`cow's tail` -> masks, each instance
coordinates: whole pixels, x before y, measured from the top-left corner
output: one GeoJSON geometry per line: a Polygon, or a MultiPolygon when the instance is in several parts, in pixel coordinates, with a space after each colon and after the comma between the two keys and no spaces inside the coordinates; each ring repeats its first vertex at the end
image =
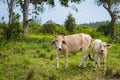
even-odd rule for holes
{"type": "MultiPolygon", "coordinates": [[[[91,50],[89,50],[89,52],[88,56],[91,61],[95,61],[96,60],[92,59],[90,54],[91,50]]],[[[91,38],[90,46],[88,47],[92,47],[92,46],[91,44],[93,40],[91,38]]]]}
{"type": "Polygon", "coordinates": [[[90,54],[89,52],[88,56],[91,61],[95,61],[96,60],[92,59],[90,54]]]}

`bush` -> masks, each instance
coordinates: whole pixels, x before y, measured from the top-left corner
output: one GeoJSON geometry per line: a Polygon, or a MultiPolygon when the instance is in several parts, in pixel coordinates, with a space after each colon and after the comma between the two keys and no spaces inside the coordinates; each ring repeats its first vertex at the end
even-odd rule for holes
{"type": "Polygon", "coordinates": [[[119,24],[115,24],[115,40],[113,41],[118,42],[120,43],[120,25],[119,24]]]}
{"type": "Polygon", "coordinates": [[[3,33],[2,31],[3,36],[1,36],[5,39],[8,39],[8,33],[10,36],[10,40],[12,40],[17,41],[22,40],[23,36],[23,29],[20,23],[18,22],[14,22],[12,28],[11,29],[7,26],[3,26],[3,33]]]}
{"type": "Polygon", "coordinates": [[[77,28],[76,26],[75,33],[83,33],[90,34],[93,38],[97,38],[101,36],[103,34],[101,32],[97,32],[96,29],[94,29],[88,26],[78,26],[77,28]]]}
{"type": "Polygon", "coordinates": [[[40,33],[41,25],[34,20],[32,20],[29,24],[29,33],[32,34],[30,33],[34,34],[32,33],[36,34],[40,33]]]}
{"type": "Polygon", "coordinates": [[[104,33],[105,36],[108,36],[110,33],[110,24],[111,23],[107,22],[104,24],[100,25],[97,29],[97,31],[104,33]]]}
{"type": "Polygon", "coordinates": [[[58,34],[68,34],[69,33],[65,28],[64,26],[56,26],[55,32],[53,33],[58,34]]]}
{"type": "Polygon", "coordinates": [[[54,33],[56,28],[55,26],[56,24],[52,21],[50,20],[48,21],[42,26],[41,31],[42,33],[53,34],[54,33]]]}
{"type": "Polygon", "coordinates": [[[8,27],[8,25],[4,23],[1,25],[2,29],[1,34],[2,32],[2,39],[10,40],[19,41],[17,40],[22,40],[23,36],[23,28],[20,22],[19,23],[19,19],[20,15],[18,14],[14,14],[13,21],[14,19],[14,21],[11,26],[8,27]]]}
{"type": "Polygon", "coordinates": [[[5,27],[6,29],[7,25],[6,23],[0,23],[0,38],[1,40],[4,36],[3,37],[4,29],[5,27]]]}

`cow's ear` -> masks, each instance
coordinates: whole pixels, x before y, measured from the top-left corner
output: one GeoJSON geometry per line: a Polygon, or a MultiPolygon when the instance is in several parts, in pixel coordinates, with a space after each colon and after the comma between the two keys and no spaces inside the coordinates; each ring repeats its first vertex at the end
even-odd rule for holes
{"type": "Polygon", "coordinates": [[[55,43],[55,40],[54,40],[50,43],[53,44],[55,43]]]}
{"type": "Polygon", "coordinates": [[[65,44],[67,43],[63,40],[62,43],[65,44]]]}
{"type": "Polygon", "coordinates": [[[109,48],[113,46],[112,45],[108,43],[105,45],[109,48]]]}
{"type": "Polygon", "coordinates": [[[54,37],[57,37],[57,35],[53,34],[54,37]]]}

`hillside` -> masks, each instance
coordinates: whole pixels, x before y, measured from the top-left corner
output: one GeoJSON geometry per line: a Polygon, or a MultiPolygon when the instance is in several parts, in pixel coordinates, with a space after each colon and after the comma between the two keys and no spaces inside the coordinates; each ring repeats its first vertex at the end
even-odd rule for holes
{"type": "MultiPolygon", "coordinates": [[[[55,51],[50,42],[54,37],[51,35],[29,35],[24,41],[20,42],[11,42],[5,43],[7,42],[2,42],[0,45],[0,80],[108,80],[112,79],[119,80],[120,78],[120,63],[119,65],[120,59],[120,45],[116,43],[112,43],[111,42],[112,46],[109,50],[108,48],[107,66],[107,70],[105,71],[102,70],[102,67],[98,68],[98,69],[95,73],[93,70],[92,63],[88,58],[87,61],[87,68],[83,69],[79,68],[78,67],[79,62],[82,56],[81,57],[81,52],[77,53],[76,55],[70,54],[69,53],[68,60],[69,67],[65,71],[64,67],[65,65],[64,58],[62,55],[60,58],[60,69],[56,69],[56,58],[55,51]]],[[[107,38],[102,38],[100,39],[105,40],[108,42],[107,38]]]]}

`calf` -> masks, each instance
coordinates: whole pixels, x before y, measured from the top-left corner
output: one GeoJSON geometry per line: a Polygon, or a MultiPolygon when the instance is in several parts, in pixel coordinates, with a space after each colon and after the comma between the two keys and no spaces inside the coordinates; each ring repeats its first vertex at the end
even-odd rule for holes
{"type": "Polygon", "coordinates": [[[91,44],[93,54],[92,55],[93,60],[95,56],[96,58],[95,62],[93,62],[93,65],[95,72],[97,68],[97,64],[100,68],[100,60],[104,60],[102,61],[104,70],[106,70],[106,65],[107,51],[107,47],[108,49],[111,45],[98,39],[94,40],[91,44]]]}
{"type": "Polygon", "coordinates": [[[65,64],[66,62],[65,70],[68,66],[68,53],[75,53],[80,51],[81,49],[82,51],[82,57],[81,61],[79,65],[79,67],[81,67],[83,62],[84,62],[84,64],[83,68],[87,67],[86,66],[86,63],[87,51],[91,42],[91,38],[92,39],[90,35],[82,33],[80,34],[76,34],[64,36],[62,35],[55,35],[55,38],[52,42],[52,43],[55,47],[56,51],[56,58],[57,68],[59,68],[59,54],[63,54],[65,58],[65,64]]]}

